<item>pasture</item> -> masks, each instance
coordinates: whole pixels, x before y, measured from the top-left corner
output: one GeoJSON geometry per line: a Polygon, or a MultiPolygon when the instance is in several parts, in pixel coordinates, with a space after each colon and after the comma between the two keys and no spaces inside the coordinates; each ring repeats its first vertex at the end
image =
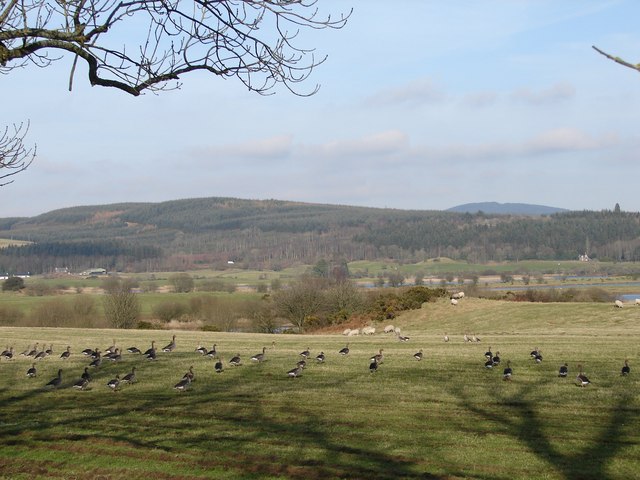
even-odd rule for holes
{"type": "Polygon", "coordinates": [[[627,479],[636,477],[640,467],[640,362],[638,342],[640,307],[613,308],[611,304],[531,304],[465,298],[456,308],[441,300],[388,322],[399,326],[410,341],[400,342],[395,336],[382,334],[346,338],[341,335],[272,335],[190,332],[0,327],[0,342],[14,346],[17,358],[0,362],[0,478],[20,478],[295,479],[363,478],[452,479],[627,479]],[[155,362],[127,352],[119,362],[107,362],[92,371],[91,389],[82,392],[71,388],[90,360],[79,352],[85,348],[135,345],[145,350],[153,339],[161,349],[177,333],[177,347],[172,353],[159,353],[155,362]],[[36,342],[53,346],[55,354],[36,363],[37,377],[24,376],[33,361],[18,354],[36,342]],[[484,352],[490,347],[514,368],[513,381],[502,381],[503,366],[484,369],[484,352]],[[323,350],[327,362],[320,364],[311,358],[299,379],[286,376],[308,346],[313,357],[323,350]],[[214,361],[193,351],[201,344],[209,349],[215,344],[226,365],[223,373],[214,373],[214,361]],[[112,393],[105,383],[128,372],[136,365],[138,381],[112,393]],[[192,365],[196,376],[187,392],[178,392],[172,388],[192,365]],[[384,360],[376,373],[369,373],[369,358],[383,348],[384,360]],[[593,383],[583,389],[575,384],[579,363],[593,383]],[[50,391],[43,386],[62,368],[62,387],[50,391]],[[632,374],[623,378],[619,373],[625,358],[629,359],[632,374]],[[528,353],[538,346],[544,360],[537,365],[528,353]],[[558,366],[569,363],[569,378],[557,378],[558,366]],[[266,360],[258,364],[249,360],[266,346],[266,360]],[[244,365],[231,367],[226,361],[239,352],[244,365]],[[462,343],[463,333],[478,335],[480,343],[462,343]],[[58,357],[69,344],[73,353],[68,361],[58,357]],[[346,357],[337,354],[347,341],[351,351],[346,357]],[[425,359],[417,362],[412,355],[422,348],[425,359]],[[446,331],[451,341],[442,341],[446,331]]]}

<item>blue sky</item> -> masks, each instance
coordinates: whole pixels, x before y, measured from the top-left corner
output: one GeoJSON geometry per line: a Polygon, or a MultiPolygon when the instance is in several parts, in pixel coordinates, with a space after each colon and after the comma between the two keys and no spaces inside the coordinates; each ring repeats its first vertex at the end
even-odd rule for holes
{"type": "Polygon", "coordinates": [[[439,211],[463,203],[490,201],[540,204],[577,210],[612,209],[617,202],[625,211],[640,211],[637,184],[640,172],[640,74],[609,61],[594,51],[592,45],[635,63],[640,62],[640,1],[516,0],[463,1],[397,0],[392,3],[380,0],[318,0],[323,12],[355,10],[343,30],[302,31],[299,42],[329,56],[301,89],[311,90],[319,82],[321,90],[313,97],[299,98],[280,87],[268,98],[249,92],[238,82],[198,74],[184,77],[181,90],[135,97],[110,89],[89,86],[84,78],[76,75],[73,92],[66,91],[71,59],[64,59],[49,69],[28,68],[2,76],[3,123],[31,120],[28,141],[37,144],[38,159],[10,185],[1,188],[0,217],[30,216],[69,206],[220,196],[439,211]]]}

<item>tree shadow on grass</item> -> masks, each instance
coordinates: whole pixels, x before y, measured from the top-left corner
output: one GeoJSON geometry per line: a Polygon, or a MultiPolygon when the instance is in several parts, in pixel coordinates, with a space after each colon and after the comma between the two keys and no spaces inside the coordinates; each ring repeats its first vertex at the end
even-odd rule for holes
{"type": "MultiPolygon", "coordinates": [[[[532,453],[552,466],[564,479],[583,479],[606,480],[612,478],[607,471],[608,465],[629,443],[623,439],[631,433],[634,424],[637,428],[638,408],[633,405],[634,395],[625,390],[609,412],[609,416],[606,423],[594,439],[586,440],[587,446],[581,450],[573,450],[556,446],[544,433],[550,426],[538,412],[535,391],[551,381],[545,381],[537,384],[509,385],[517,390],[497,403],[483,404],[466,396],[463,386],[455,385],[450,386],[451,393],[462,402],[462,406],[475,415],[491,423],[497,424],[506,429],[506,433],[528,448],[532,453]]],[[[589,418],[578,411],[566,411],[566,416],[577,415],[583,424],[589,426],[589,418]]],[[[563,409],[562,404],[556,408],[563,409]]]]}

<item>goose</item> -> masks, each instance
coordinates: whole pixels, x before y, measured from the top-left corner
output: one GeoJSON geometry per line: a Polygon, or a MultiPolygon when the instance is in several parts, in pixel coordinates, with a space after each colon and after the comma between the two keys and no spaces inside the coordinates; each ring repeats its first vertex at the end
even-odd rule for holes
{"type": "Polygon", "coordinates": [[[117,340],[113,339],[113,344],[105,349],[104,353],[106,353],[106,354],[115,352],[116,348],[116,341],[117,340]]]}
{"type": "Polygon", "coordinates": [[[342,348],[339,352],[340,355],[348,355],[350,350],[349,348],[349,344],[347,343],[345,347],[342,348]]]}
{"type": "Polygon", "coordinates": [[[39,344],[40,343],[36,342],[32,350],[28,351],[26,354],[27,357],[34,357],[36,356],[38,352],[37,347],[38,349],[39,344]]]}
{"type": "Polygon", "coordinates": [[[70,356],[70,346],[67,346],[66,350],[60,355],[60,358],[64,360],[68,359],[70,356]]]}
{"type": "Polygon", "coordinates": [[[51,343],[49,348],[45,350],[45,354],[48,356],[53,354],[53,343],[52,345],[51,343]]]}
{"type": "Polygon", "coordinates": [[[1,356],[8,360],[10,360],[12,359],[14,355],[14,351],[13,347],[9,347],[8,350],[3,351],[5,352],[2,352],[1,356]]]}
{"type": "Polygon", "coordinates": [[[107,355],[106,356],[107,359],[114,362],[120,361],[122,357],[119,349],[117,347],[115,350],[107,355]]]}
{"type": "Polygon", "coordinates": [[[628,360],[626,359],[625,358],[624,365],[621,370],[621,375],[625,376],[629,374],[630,372],[630,368],[628,364],[628,360]]]}
{"type": "Polygon", "coordinates": [[[0,352],[0,356],[4,356],[9,352],[9,348],[10,348],[8,344],[5,349],[1,354],[0,352]]]}
{"type": "Polygon", "coordinates": [[[79,380],[74,383],[73,388],[75,389],[82,390],[86,390],[88,387],[90,380],[86,378],[80,378],[79,380]]]}
{"type": "Polygon", "coordinates": [[[298,361],[296,365],[297,367],[306,368],[306,360],[303,359],[303,360],[298,361]]]}
{"type": "Polygon", "coordinates": [[[506,363],[506,367],[503,371],[503,380],[508,381],[510,381],[512,376],[513,371],[511,367],[510,366],[510,361],[507,361],[506,363]]]}
{"type": "Polygon", "coordinates": [[[484,367],[488,369],[490,369],[494,366],[493,361],[492,359],[487,359],[484,364],[484,367]]]}
{"type": "Polygon", "coordinates": [[[28,345],[26,349],[22,352],[19,354],[22,356],[28,356],[29,352],[32,350],[31,345],[28,345]]]}
{"type": "Polygon", "coordinates": [[[162,350],[164,352],[171,352],[175,349],[176,345],[175,338],[176,340],[176,335],[173,335],[171,342],[165,346],[162,350]]]}
{"type": "Polygon", "coordinates": [[[58,388],[61,384],[62,380],[62,371],[60,368],[58,371],[58,375],[48,382],[45,386],[46,387],[58,388]]]}
{"type": "Polygon", "coordinates": [[[530,352],[530,356],[535,359],[539,352],[539,351],[538,347],[534,347],[536,348],[530,352]]]}
{"type": "Polygon", "coordinates": [[[472,337],[472,341],[478,343],[480,343],[481,342],[480,337],[478,337],[474,335],[472,337]]]}
{"type": "Polygon", "coordinates": [[[374,361],[379,364],[383,363],[384,356],[383,355],[383,348],[379,349],[379,353],[371,357],[370,358],[371,361],[374,361]]]}
{"type": "Polygon", "coordinates": [[[534,358],[535,362],[537,363],[541,363],[543,358],[540,352],[538,351],[537,355],[534,358]]]}
{"type": "Polygon", "coordinates": [[[155,350],[156,352],[155,345],[155,341],[151,341],[151,347],[144,352],[143,354],[146,356],[150,355],[152,352],[155,357],[155,350]]]}
{"type": "Polygon", "coordinates": [[[102,359],[101,354],[98,350],[96,353],[97,353],[96,358],[88,365],[91,367],[96,367],[94,368],[100,367],[102,363],[102,359]]]}
{"type": "Polygon", "coordinates": [[[582,365],[578,365],[579,373],[576,378],[577,381],[579,386],[584,387],[590,384],[591,383],[587,376],[583,373],[582,369],[582,365]]]}
{"type": "Polygon", "coordinates": [[[306,359],[307,358],[310,356],[310,349],[308,346],[307,349],[299,353],[299,355],[306,359]]]}
{"type": "Polygon", "coordinates": [[[495,355],[491,359],[494,366],[496,366],[500,364],[501,360],[499,354],[500,356],[500,352],[498,350],[495,355]]]}
{"type": "Polygon", "coordinates": [[[201,345],[199,344],[195,351],[201,354],[202,355],[206,355],[207,353],[207,349],[201,345]]]}
{"type": "Polygon", "coordinates": [[[130,346],[132,347],[127,348],[127,352],[135,354],[142,354],[142,351],[138,348],[134,346],[130,346]]]}
{"type": "Polygon", "coordinates": [[[27,370],[26,375],[27,377],[32,378],[36,377],[37,375],[37,371],[35,365],[35,363],[33,363],[31,367],[27,370]]]}
{"type": "Polygon", "coordinates": [[[397,337],[399,341],[406,342],[410,340],[410,337],[406,336],[405,336],[398,334],[399,335],[397,337]]]}
{"type": "Polygon", "coordinates": [[[120,381],[119,375],[116,375],[115,378],[111,379],[106,385],[113,391],[117,391],[119,389],[120,381]]]}
{"type": "Polygon", "coordinates": [[[235,366],[239,366],[242,364],[241,361],[240,355],[238,352],[236,355],[232,357],[229,361],[229,364],[235,367],[235,366]]]}
{"type": "Polygon", "coordinates": [[[251,359],[252,361],[260,363],[264,361],[265,357],[265,355],[266,347],[263,347],[262,352],[263,353],[259,353],[251,357],[251,359]]]}
{"type": "Polygon", "coordinates": [[[213,344],[212,349],[208,351],[205,350],[206,356],[213,358],[217,355],[217,348],[216,350],[217,344],[213,344]]]}
{"type": "Polygon", "coordinates": [[[449,342],[449,337],[445,331],[444,337],[443,338],[444,342],[449,342]]]}
{"type": "Polygon", "coordinates": [[[488,351],[484,352],[486,353],[484,354],[487,359],[491,359],[493,357],[492,348],[493,347],[489,346],[488,351]]]}
{"type": "Polygon", "coordinates": [[[568,365],[569,364],[565,363],[564,364],[560,366],[558,376],[564,378],[566,378],[568,375],[568,365]]]}
{"type": "Polygon", "coordinates": [[[183,379],[189,379],[189,382],[191,382],[195,381],[195,375],[193,370],[193,366],[190,366],[188,371],[184,374],[183,379]]]}
{"type": "Polygon", "coordinates": [[[121,382],[131,384],[136,382],[136,368],[137,367],[133,366],[131,372],[127,374],[122,378],[121,382]]]}
{"type": "Polygon", "coordinates": [[[466,343],[471,341],[467,334],[464,334],[463,337],[463,341],[466,343]]]}
{"type": "Polygon", "coordinates": [[[413,356],[417,361],[421,361],[423,357],[423,351],[421,348],[418,352],[413,355],[413,356]]]}
{"type": "Polygon", "coordinates": [[[302,375],[303,367],[299,366],[296,366],[296,367],[288,371],[287,373],[289,377],[296,378],[302,375]]]}
{"type": "Polygon", "coordinates": [[[223,370],[223,361],[221,357],[219,357],[214,366],[214,369],[216,373],[221,373],[223,370]]]}
{"type": "Polygon", "coordinates": [[[181,392],[183,392],[187,390],[190,386],[191,382],[191,378],[186,376],[176,384],[175,384],[173,388],[181,392]]]}
{"type": "Polygon", "coordinates": [[[85,366],[84,371],[81,376],[81,379],[89,381],[91,381],[91,376],[89,372],[89,368],[85,366]]]}
{"type": "Polygon", "coordinates": [[[323,363],[325,360],[325,356],[323,352],[320,352],[315,358],[318,363],[323,363]]]}
{"type": "Polygon", "coordinates": [[[86,356],[91,356],[93,355],[95,351],[93,349],[87,348],[83,350],[82,351],[81,353],[86,356]]]}
{"type": "Polygon", "coordinates": [[[34,359],[39,360],[41,360],[47,357],[46,351],[44,345],[42,349],[42,350],[35,355],[34,358],[34,359]]]}
{"type": "Polygon", "coordinates": [[[96,346],[96,348],[92,353],[90,356],[92,359],[95,359],[101,356],[101,352],[96,346]]]}
{"type": "Polygon", "coordinates": [[[370,373],[374,373],[377,371],[378,367],[378,363],[376,360],[372,360],[369,366],[369,369],[370,373]]]}

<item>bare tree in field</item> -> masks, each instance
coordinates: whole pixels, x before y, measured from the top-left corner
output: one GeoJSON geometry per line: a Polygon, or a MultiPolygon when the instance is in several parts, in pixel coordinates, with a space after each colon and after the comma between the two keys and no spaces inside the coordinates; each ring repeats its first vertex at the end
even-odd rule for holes
{"type": "Polygon", "coordinates": [[[36,151],[36,147],[27,148],[24,141],[29,127],[28,123],[19,125],[7,126],[0,133],[0,186],[4,186],[14,181],[13,176],[27,169],[35,157],[36,151]]]}
{"type": "MultiPolygon", "coordinates": [[[[112,87],[135,96],[147,91],[155,92],[180,88],[180,78],[187,73],[201,72],[224,78],[236,78],[250,90],[263,94],[271,93],[276,84],[281,84],[297,95],[312,95],[318,90],[317,84],[304,93],[298,89],[298,84],[308,79],[314,68],[325,61],[326,56],[316,56],[314,48],[302,45],[301,31],[306,30],[341,29],[352,12],[335,16],[321,13],[317,6],[318,0],[1,0],[0,5],[0,73],[5,74],[28,65],[44,68],[63,58],[73,59],[69,77],[71,91],[76,70],[81,70],[92,86],[112,87]]],[[[13,163],[18,166],[5,176],[13,175],[29,167],[31,156],[26,161],[13,163]]],[[[12,149],[0,143],[0,159],[11,155],[12,149]]],[[[15,137],[21,145],[23,137],[18,133],[15,137]]]]}

